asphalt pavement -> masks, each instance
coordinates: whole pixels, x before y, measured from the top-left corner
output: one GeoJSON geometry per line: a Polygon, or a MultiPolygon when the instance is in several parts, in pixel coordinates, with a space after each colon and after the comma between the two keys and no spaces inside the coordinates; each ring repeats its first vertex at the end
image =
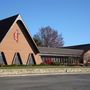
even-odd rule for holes
{"type": "Polygon", "coordinates": [[[36,76],[29,76],[13,77],[0,77],[0,90],[90,90],[90,74],[71,74],[69,75],[46,75],[42,76],[44,75],[36,76]]]}

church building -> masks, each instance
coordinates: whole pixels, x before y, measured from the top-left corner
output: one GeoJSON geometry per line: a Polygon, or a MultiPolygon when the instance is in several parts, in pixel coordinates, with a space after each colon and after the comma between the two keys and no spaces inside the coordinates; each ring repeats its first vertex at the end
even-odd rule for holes
{"type": "Polygon", "coordinates": [[[51,61],[55,63],[59,63],[63,65],[75,65],[86,64],[90,64],[90,44],[81,45],[73,46],[64,47],[58,48],[42,47],[37,47],[33,39],[28,31],[28,30],[20,15],[15,15],[2,20],[0,20],[0,65],[34,65],[44,63],[47,61],[51,61]]]}
{"type": "Polygon", "coordinates": [[[25,64],[23,65],[36,64],[40,64],[42,62],[41,58],[39,54],[39,51],[36,45],[28,31],[20,15],[16,15],[2,20],[0,20],[0,64],[10,65],[14,64],[21,65],[25,64]]]}

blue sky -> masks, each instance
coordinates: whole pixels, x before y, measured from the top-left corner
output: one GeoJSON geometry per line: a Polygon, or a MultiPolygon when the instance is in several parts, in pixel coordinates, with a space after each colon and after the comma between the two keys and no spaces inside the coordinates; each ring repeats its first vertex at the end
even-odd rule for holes
{"type": "Polygon", "coordinates": [[[90,43],[90,0],[0,0],[0,11],[1,11],[0,15],[0,19],[2,19],[19,13],[22,17],[25,23],[28,28],[30,33],[31,33],[33,37],[33,35],[38,32],[38,31],[41,27],[50,26],[55,29],[60,33],[62,33],[63,39],[64,37],[65,46],[69,45],[73,45],[82,44],[90,43]]]}

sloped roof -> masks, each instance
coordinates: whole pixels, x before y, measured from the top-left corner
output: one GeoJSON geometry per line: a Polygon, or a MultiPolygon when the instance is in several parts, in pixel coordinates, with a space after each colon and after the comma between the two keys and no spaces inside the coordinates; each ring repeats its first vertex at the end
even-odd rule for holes
{"type": "Polygon", "coordinates": [[[1,42],[6,34],[9,30],[12,25],[18,16],[19,15],[16,15],[2,20],[0,20],[0,42],[1,42]]]}
{"type": "Polygon", "coordinates": [[[17,21],[18,24],[20,22],[20,26],[25,30],[23,30],[23,33],[30,46],[31,45],[32,49],[35,52],[35,54],[40,52],[39,51],[34,41],[33,40],[28,31],[26,28],[22,20],[20,19],[19,14],[10,17],[2,20],[0,20],[0,44],[1,43],[7,32],[10,30],[10,28],[18,17],[19,17],[19,19],[17,21]],[[20,20],[19,20],[20,19],[20,20]],[[31,42],[31,43],[30,42],[31,42]]]}
{"type": "Polygon", "coordinates": [[[18,20],[17,23],[22,32],[28,43],[31,47],[35,54],[39,53],[39,51],[36,45],[36,44],[31,36],[26,28],[24,24],[21,20],[18,20]]]}
{"type": "Polygon", "coordinates": [[[55,56],[53,55],[58,56],[81,56],[83,54],[83,50],[70,49],[62,48],[56,48],[42,47],[38,47],[39,50],[41,55],[49,55],[53,56],[51,55],[55,56]]]}
{"type": "Polygon", "coordinates": [[[64,48],[76,49],[83,50],[90,50],[90,44],[82,44],[80,45],[68,46],[64,48]]]}

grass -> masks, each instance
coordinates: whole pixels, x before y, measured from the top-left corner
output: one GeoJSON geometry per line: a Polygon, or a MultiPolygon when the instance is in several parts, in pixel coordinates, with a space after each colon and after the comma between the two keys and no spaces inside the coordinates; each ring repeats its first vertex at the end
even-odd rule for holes
{"type": "Polygon", "coordinates": [[[9,65],[7,66],[1,66],[0,69],[23,69],[36,68],[90,68],[90,67],[80,66],[59,66],[47,65],[43,65],[45,66],[41,65],[43,66],[39,65],[33,65],[35,66],[26,65],[28,66],[24,65],[20,66],[22,65],[9,65]]]}

